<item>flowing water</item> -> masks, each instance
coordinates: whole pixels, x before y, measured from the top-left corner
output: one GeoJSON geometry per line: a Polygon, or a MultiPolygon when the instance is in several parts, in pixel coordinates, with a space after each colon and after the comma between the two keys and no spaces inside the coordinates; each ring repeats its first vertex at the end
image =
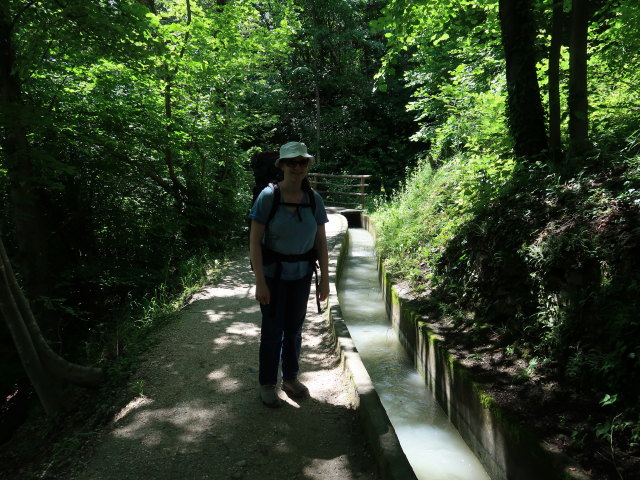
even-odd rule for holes
{"type": "Polygon", "coordinates": [[[389,321],[378,280],[373,238],[367,231],[362,229],[349,229],[349,253],[344,265],[338,291],[342,314],[352,338],[399,439],[401,445],[415,473],[419,480],[489,480],[488,476],[479,461],[466,445],[414,368],[389,321]]]}

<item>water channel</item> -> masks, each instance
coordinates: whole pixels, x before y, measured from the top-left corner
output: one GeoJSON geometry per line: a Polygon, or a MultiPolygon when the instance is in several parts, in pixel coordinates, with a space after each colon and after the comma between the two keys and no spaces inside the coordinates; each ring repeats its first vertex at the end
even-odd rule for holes
{"type": "Polygon", "coordinates": [[[489,480],[487,473],[453,426],[412,364],[388,319],[378,280],[374,241],[369,233],[362,229],[349,229],[349,251],[344,264],[338,292],[342,314],[352,338],[399,439],[401,445],[418,479],[423,480],[489,480]]]}

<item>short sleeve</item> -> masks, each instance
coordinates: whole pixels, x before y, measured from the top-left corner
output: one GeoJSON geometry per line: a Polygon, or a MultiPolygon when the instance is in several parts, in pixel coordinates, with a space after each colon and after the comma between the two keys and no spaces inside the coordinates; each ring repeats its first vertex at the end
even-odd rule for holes
{"type": "Polygon", "coordinates": [[[274,191],[269,185],[261,191],[253,205],[248,216],[250,219],[262,224],[266,224],[267,222],[274,198],[274,191]]]}
{"type": "Polygon", "coordinates": [[[315,200],[316,204],[315,217],[317,225],[325,224],[329,222],[326,210],[324,204],[324,202],[320,194],[314,190],[315,200]]]}

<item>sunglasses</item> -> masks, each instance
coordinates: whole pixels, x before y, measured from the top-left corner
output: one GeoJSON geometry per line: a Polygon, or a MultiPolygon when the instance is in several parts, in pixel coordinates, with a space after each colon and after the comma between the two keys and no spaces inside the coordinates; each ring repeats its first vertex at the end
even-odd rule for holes
{"type": "Polygon", "coordinates": [[[309,159],[301,159],[297,160],[293,159],[282,159],[281,161],[286,165],[290,167],[299,166],[308,166],[309,163],[309,159]]]}

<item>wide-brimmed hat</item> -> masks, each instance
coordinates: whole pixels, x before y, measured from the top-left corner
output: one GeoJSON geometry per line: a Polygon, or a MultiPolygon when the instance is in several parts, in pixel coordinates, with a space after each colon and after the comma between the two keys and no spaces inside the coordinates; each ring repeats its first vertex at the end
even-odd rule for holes
{"type": "Polygon", "coordinates": [[[308,153],[307,148],[305,144],[300,142],[288,142],[280,147],[279,158],[275,162],[275,166],[278,167],[281,159],[304,157],[309,159],[309,163],[312,164],[314,161],[314,157],[308,153]]]}

